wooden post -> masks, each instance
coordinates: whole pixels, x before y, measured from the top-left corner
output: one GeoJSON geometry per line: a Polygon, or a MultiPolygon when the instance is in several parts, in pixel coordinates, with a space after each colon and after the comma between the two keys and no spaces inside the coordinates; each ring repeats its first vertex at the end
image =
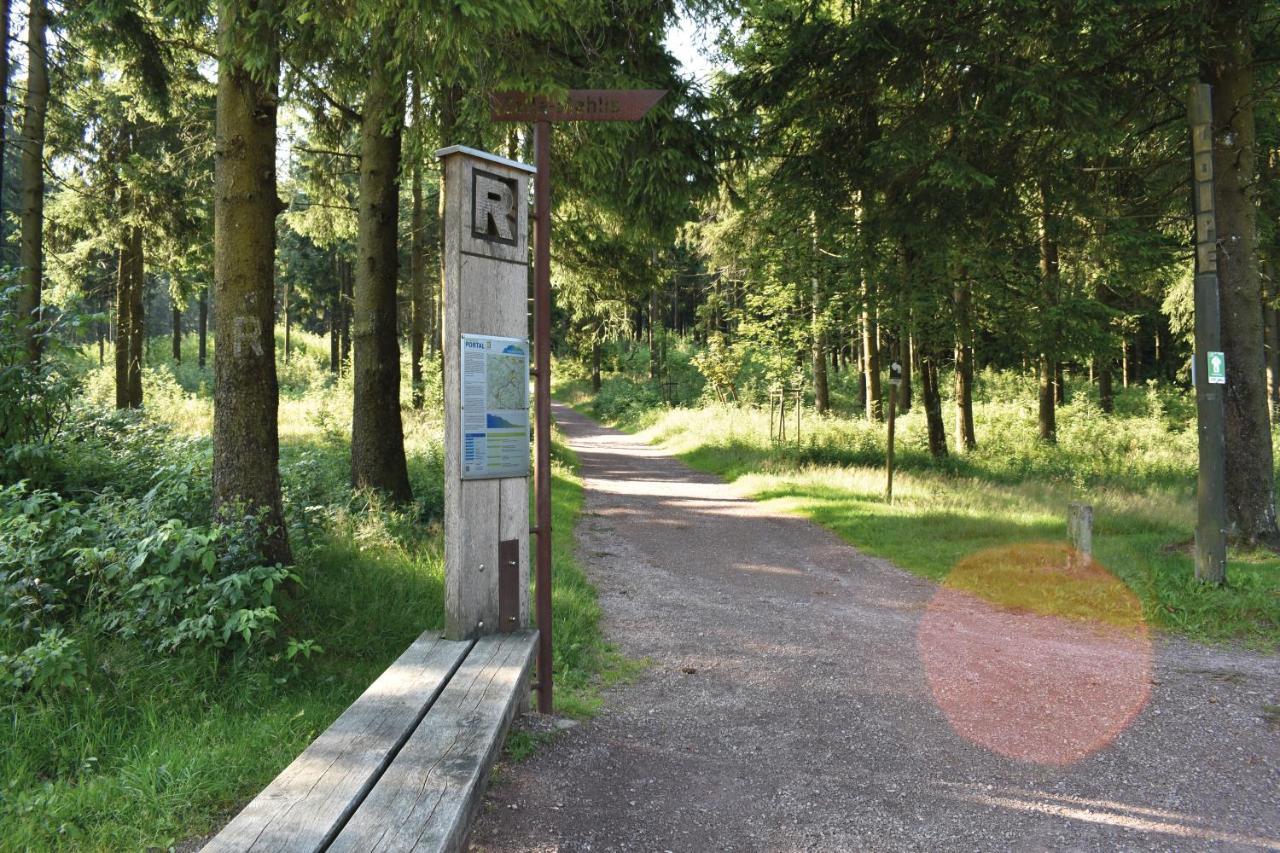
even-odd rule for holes
{"type": "Polygon", "coordinates": [[[802,398],[803,393],[802,388],[797,388],[795,404],[796,412],[796,437],[797,447],[799,447],[801,442],[801,420],[802,398]]]}
{"type": "Polygon", "coordinates": [[[886,502],[891,504],[893,499],[894,453],[896,408],[898,384],[891,384],[889,395],[889,403],[887,429],[886,472],[887,476],[886,491],[886,502]]]}
{"type": "Polygon", "coordinates": [[[777,442],[781,443],[785,443],[786,439],[786,411],[785,407],[786,401],[786,395],[785,388],[780,388],[778,392],[779,406],[779,421],[777,442]]]}
{"type": "Polygon", "coordinates": [[[1213,142],[1210,86],[1196,83],[1191,89],[1188,105],[1193,151],[1193,205],[1195,217],[1194,351],[1193,374],[1197,400],[1199,461],[1197,499],[1198,516],[1195,540],[1195,577],[1203,582],[1219,584],[1225,580],[1226,545],[1224,397],[1223,371],[1209,371],[1209,354],[1213,353],[1225,368],[1225,361],[1222,355],[1220,309],[1216,260],[1216,232],[1214,208],[1213,142]]]}
{"type": "Polygon", "coordinates": [[[475,355],[487,342],[466,336],[491,336],[507,340],[491,342],[498,352],[523,345],[524,366],[528,364],[528,185],[532,167],[459,145],[437,151],[443,162],[443,357],[445,425],[445,590],[446,636],[454,640],[512,630],[529,625],[529,524],[528,379],[525,375],[519,401],[500,402],[487,381],[495,375],[490,354],[475,355]],[[494,434],[495,422],[506,423],[524,418],[518,444],[511,436],[494,434]],[[494,409],[523,409],[493,416],[494,409]]]}
{"type": "Polygon", "coordinates": [[[891,504],[893,500],[894,455],[895,443],[895,426],[898,388],[902,385],[903,370],[901,364],[895,361],[890,366],[890,382],[889,405],[887,428],[886,467],[886,502],[891,504]]]}
{"type": "Polygon", "coordinates": [[[1080,503],[1070,503],[1068,510],[1068,531],[1070,543],[1075,553],[1084,558],[1086,562],[1092,558],[1092,539],[1093,509],[1091,505],[1080,503]]]}
{"type": "Polygon", "coordinates": [[[776,441],[776,435],[774,423],[776,411],[776,400],[775,395],[772,389],[770,389],[769,397],[770,401],[770,436],[771,442],[776,441]]]}

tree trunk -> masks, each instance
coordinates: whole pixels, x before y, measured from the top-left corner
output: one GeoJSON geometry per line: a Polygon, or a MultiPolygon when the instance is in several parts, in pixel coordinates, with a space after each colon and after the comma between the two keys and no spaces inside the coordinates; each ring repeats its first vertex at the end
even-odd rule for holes
{"type": "Polygon", "coordinates": [[[172,358],[176,365],[181,363],[182,327],[182,311],[175,297],[172,302],[172,358]]]}
{"type": "Polygon", "coordinates": [[[854,336],[851,348],[853,352],[853,367],[857,374],[857,384],[855,390],[855,403],[859,411],[865,414],[867,406],[867,375],[863,367],[864,360],[863,351],[863,342],[859,318],[854,318],[854,336]]]}
{"type": "Polygon", "coordinates": [[[1228,372],[1225,400],[1226,460],[1226,493],[1229,530],[1247,543],[1280,544],[1275,512],[1273,456],[1263,350],[1261,285],[1257,257],[1254,90],[1251,25],[1255,3],[1250,0],[1224,0],[1213,5],[1212,36],[1206,64],[1213,95],[1214,162],[1217,262],[1220,290],[1223,346],[1228,372]]]}
{"type": "Polygon", "coordinates": [[[935,459],[942,459],[948,455],[939,384],[937,358],[929,350],[921,353],[921,368],[922,402],[925,407],[930,455],[935,459]]]}
{"type": "Polygon", "coordinates": [[[328,327],[330,348],[329,359],[329,371],[335,375],[339,374],[340,351],[339,334],[339,307],[340,293],[335,292],[325,310],[325,319],[328,327]]]}
{"type": "Polygon", "coordinates": [[[282,291],[282,311],[285,329],[283,361],[288,365],[291,355],[291,317],[290,304],[291,288],[287,281],[283,284],[282,291]]]}
{"type": "Polygon", "coordinates": [[[341,262],[341,275],[340,284],[341,292],[340,373],[345,373],[351,363],[351,324],[353,309],[354,293],[354,276],[351,262],[344,258],[341,262]]]}
{"type": "Polygon", "coordinates": [[[657,287],[652,287],[650,293],[647,326],[647,343],[649,351],[649,375],[650,381],[657,381],[659,373],[658,342],[658,337],[655,333],[655,328],[658,313],[657,306],[657,287]]]}
{"type": "Polygon", "coordinates": [[[825,299],[819,278],[815,277],[812,281],[811,317],[810,328],[812,375],[814,387],[814,404],[816,413],[823,414],[829,410],[830,400],[825,335],[823,328],[825,307],[825,299]]]}
{"type": "Polygon", "coordinates": [[[207,286],[200,290],[198,305],[198,367],[202,369],[206,366],[207,350],[208,309],[207,286]]]}
{"type": "Polygon", "coordinates": [[[1110,414],[1114,412],[1113,366],[1110,360],[1104,357],[1100,361],[1097,371],[1097,377],[1100,409],[1105,413],[1110,414]]]}
{"type": "MultiPolygon", "coordinates": [[[[1045,320],[1045,327],[1041,329],[1042,347],[1039,357],[1039,396],[1038,417],[1039,437],[1043,442],[1056,443],[1055,378],[1057,339],[1057,330],[1052,320],[1045,320]]],[[[1056,303],[1059,280],[1059,262],[1056,229],[1045,185],[1040,186],[1041,213],[1040,222],[1040,269],[1042,288],[1042,308],[1050,311],[1056,303]]]]}
{"type": "Polygon", "coordinates": [[[130,314],[132,301],[130,291],[132,262],[129,256],[128,239],[117,249],[116,322],[116,331],[114,343],[115,384],[116,409],[133,408],[130,397],[129,370],[129,343],[131,339],[130,314]]]}
{"type": "Polygon", "coordinates": [[[1050,443],[1056,442],[1056,421],[1055,394],[1053,378],[1053,362],[1045,355],[1041,355],[1038,362],[1038,380],[1039,384],[1038,399],[1038,433],[1040,440],[1050,443]]]}
{"type": "MultiPolygon", "coordinates": [[[[140,408],[143,402],[142,377],[144,322],[144,301],[143,297],[144,263],[141,229],[135,226],[126,226],[118,255],[119,260],[117,280],[117,332],[115,346],[116,384],[116,408],[140,408]]],[[[126,191],[126,206],[132,215],[136,212],[130,191],[126,191]]]]}
{"type": "Polygon", "coordinates": [[[1280,289],[1275,278],[1276,271],[1273,259],[1268,258],[1263,269],[1264,306],[1263,311],[1264,341],[1269,407],[1273,418],[1276,416],[1280,402],[1280,325],[1280,313],[1275,308],[1280,289]]]}
{"type": "MultiPolygon", "coordinates": [[[[6,209],[4,201],[4,189],[5,165],[7,161],[7,129],[9,117],[8,103],[10,70],[11,66],[9,45],[11,14],[11,0],[0,0],[0,32],[3,36],[0,46],[0,250],[7,244],[5,237],[7,232],[6,209]]],[[[0,261],[6,260],[0,254],[0,261]]]]}
{"type": "MultiPolygon", "coordinates": [[[[424,395],[422,365],[428,312],[425,269],[426,233],[421,160],[420,156],[415,156],[412,168],[412,198],[410,263],[411,309],[411,377],[413,407],[420,410],[424,404],[424,395]]],[[[423,138],[421,98],[419,76],[416,72],[413,77],[411,106],[413,117],[413,131],[419,138],[423,138]]]]}
{"type": "Polygon", "coordinates": [[[1058,406],[1065,405],[1066,399],[1065,387],[1066,389],[1064,365],[1060,362],[1054,364],[1054,379],[1055,401],[1058,406]]]}
{"type": "Polygon", "coordinates": [[[213,507],[216,514],[236,523],[252,512],[263,556],[268,562],[292,562],[282,508],[278,462],[278,388],[273,333],[276,216],[282,208],[276,190],[277,34],[271,15],[272,6],[253,0],[220,0],[218,18],[219,68],[216,101],[214,211],[214,335],[213,507]],[[265,57],[256,79],[238,55],[248,37],[265,57]],[[267,18],[249,30],[254,35],[246,36],[248,18],[267,18]]]}
{"type": "Polygon", "coordinates": [[[20,215],[21,229],[19,260],[21,286],[16,306],[19,316],[23,318],[22,334],[25,340],[29,360],[34,362],[40,358],[41,342],[39,324],[42,299],[43,269],[43,217],[45,121],[49,91],[46,42],[49,14],[45,0],[31,0],[29,7],[27,79],[22,130],[20,140],[20,168],[22,199],[20,215]]]}
{"type": "Polygon", "coordinates": [[[908,332],[902,335],[900,346],[900,355],[902,370],[902,382],[898,392],[898,413],[907,414],[911,409],[913,402],[913,349],[915,345],[914,336],[908,332]]]}
{"type": "Polygon", "coordinates": [[[400,504],[412,500],[404,447],[400,400],[400,365],[397,323],[399,169],[406,79],[387,68],[392,59],[386,34],[374,39],[382,44],[371,53],[371,73],[363,106],[360,139],[360,171],[358,205],[358,235],[352,321],[354,396],[351,448],[352,484],[357,488],[376,489],[400,504]]]}
{"type": "Polygon", "coordinates": [[[973,410],[973,393],[974,371],[973,364],[972,283],[964,273],[954,288],[955,324],[955,374],[954,378],[956,409],[956,448],[958,453],[973,451],[977,446],[973,410]]]}
{"type": "Polygon", "coordinates": [[[592,393],[598,393],[601,389],[601,345],[598,336],[592,338],[592,362],[591,383],[592,393]]]}
{"type": "Polygon", "coordinates": [[[863,364],[867,389],[866,410],[867,419],[878,422],[883,420],[880,367],[878,323],[874,298],[874,290],[870,284],[864,283],[863,289],[864,303],[862,318],[863,364]]]}

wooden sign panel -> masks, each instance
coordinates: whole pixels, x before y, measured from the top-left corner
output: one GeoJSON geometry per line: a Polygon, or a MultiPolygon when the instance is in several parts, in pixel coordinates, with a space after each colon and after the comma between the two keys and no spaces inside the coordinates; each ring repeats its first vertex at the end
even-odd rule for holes
{"type": "Polygon", "coordinates": [[[514,92],[495,92],[491,98],[492,120],[533,122],[540,121],[635,121],[641,119],[667,92],[661,89],[611,90],[575,89],[569,90],[564,101],[514,92]]]}

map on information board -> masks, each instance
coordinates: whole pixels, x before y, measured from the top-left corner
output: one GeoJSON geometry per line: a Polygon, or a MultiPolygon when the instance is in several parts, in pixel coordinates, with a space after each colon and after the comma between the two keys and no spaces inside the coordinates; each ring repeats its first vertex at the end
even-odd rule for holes
{"type": "Polygon", "coordinates": [[[465,334],[461,338],[461,454],[461,475],[463,479],[527,477],[530,469],[529,438],[529,347],[527,339],[465,334]]]}

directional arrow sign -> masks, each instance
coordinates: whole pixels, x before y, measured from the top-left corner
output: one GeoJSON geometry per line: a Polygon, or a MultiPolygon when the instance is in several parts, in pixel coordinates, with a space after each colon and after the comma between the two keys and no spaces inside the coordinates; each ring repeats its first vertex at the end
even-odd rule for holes
{"type": "Polygon", "coordinates": [[[498,92],[491,96],[492,120],[529,122],[544,121],[635,121],[641,119],[668,91],[660,89],[611,90],[576,89],[568,91],[565,99],[561,100],[515,92],[498,92]]]}

